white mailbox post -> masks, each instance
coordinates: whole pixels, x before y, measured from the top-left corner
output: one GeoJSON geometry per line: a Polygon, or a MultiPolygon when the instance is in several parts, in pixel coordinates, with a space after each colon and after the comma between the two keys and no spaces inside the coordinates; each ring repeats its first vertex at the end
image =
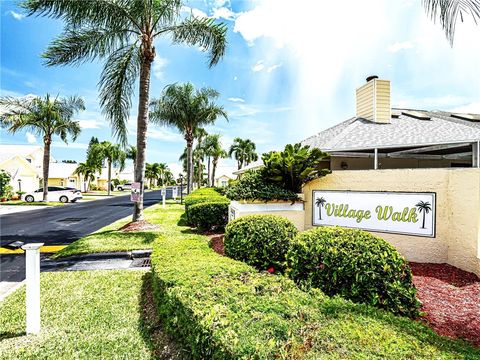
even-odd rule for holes
{"type": "Polygon", "coordinates": [[[162,208],[165,209],[166,205],[165,207],[166,202],[165,204],[166,198],[166,190],[165,186],[161,189],[162,201],[162,208]]]}
{"type": "Polygon", "coordinates": [[[40,316],[40,248],[44,243],[30,243],[22,246],[22,248],[26,253],[26,334],[35,334],[40,332],[41,323],[40,316]]]}

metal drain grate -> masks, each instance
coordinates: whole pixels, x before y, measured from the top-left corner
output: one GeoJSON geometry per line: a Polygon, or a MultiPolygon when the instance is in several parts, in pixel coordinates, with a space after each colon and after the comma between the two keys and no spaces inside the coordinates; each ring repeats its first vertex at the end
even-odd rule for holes
{"type": "Polygon", "coordinates": [[[76,218],[72,217],[70,218],[66,218],[59,220],[57,220],[57,222],[74,223],[79,222],[88,218],[81,217],[83,218],[76,218]]]}
{"type": "Polygon", "coordinates": [[[131,266],[132,267],[151,267],[151,262],[149,257],[145,258],[141,258],[133,259],[131,266]]]}

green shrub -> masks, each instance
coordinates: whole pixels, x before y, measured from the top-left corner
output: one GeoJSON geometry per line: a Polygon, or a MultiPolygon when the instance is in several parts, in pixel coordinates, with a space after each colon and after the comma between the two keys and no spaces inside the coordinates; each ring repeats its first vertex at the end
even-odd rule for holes
{"type": "Polygon", "coordinates": [[[261,173],[253,171],[245,173],[233,186],[227,188],[225,192],[226,197],[232,200],[254,200],[271,201],[273,200],[294,201],[298,200],[298,195],[292,191],[284,189],[276,185],[266,182],[263,178],[261,173]]]}
{"type": "Polygon", "coordinates": [[[412,275],[407,261],[395,248],[384,240],[365,231],[335,227],[321,227],[302,232],[290,243],[290,248],[287,254],[287,274],[298,283],[319,288],[328,295],[332,296],[337,294],[353,301],[373,305],[390,311],[394,313],[411,317],[418,317],[419,303],[416,297],[416,289],[412,281],[412,275]]]}
{"type": "MultiPolygon", "coordinates": [[[[189,224],[194,225],[191,220],[190,207],[197,204],[209,202],[228,202],[230,201],[213,188],[201,188],[194,191],[185,197],[184,201],[185,207],[186,218],[189,224]]],[[[228,217],[228,209],[225,215],[228,217]]]]}
{"type": "Polygon", "coordinates": [[[302,291],[290,280],[281,275],[271,275],[265,272],[259,272],[246,264],[217,254],[210,249],[206,237],[184,233],[178,229],[155,241],[151,259],[155,300],[162,328],[184,347],[191,359],[325,359],[329,358],[356,359],[471,359],[478,358],[480,351],[461,341],[454,341],[437,335],[422,323],[399,317],[365,305],[355,304],[338,297],[328,298],[317,289],[302,291]]]}
{"type": "Polygon", "coordinates": [[[229,200],[223,201],[215,201],[203,202],[192,205],[189,208],[189,219],[190,223],[196,227],[201,230],[210,230],[214,227],[223,227],[227,224],[228,220],[228,214],[229,200]]]}
{"type": "Polygon", "coordinates": [[[279,216],[269,215],[251,215],[236,219],[227,225],[224,240],[225,254],[230,257],[237,260],[243,261],[250,265],[254,266],[261,270],[266,270],[272,268],[275,270],[283,271],[285,266],[285,256],[288,250],[289,244],[298,232],[295,226],[287,219],[279,216]]]}

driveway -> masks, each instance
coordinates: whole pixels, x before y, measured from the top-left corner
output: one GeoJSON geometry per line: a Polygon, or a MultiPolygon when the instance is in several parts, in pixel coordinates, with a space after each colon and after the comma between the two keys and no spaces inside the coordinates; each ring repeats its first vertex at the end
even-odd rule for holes
{"type": "MultiPolygon", "coordinates": [[[[37,242],[42,242],[46,245],[67,245],[82,237],[91,233],[117,220],[132,214],[133,206],[129,195],[111,197],[104,199],[41,209],[5,215],[0,215],[0,246],[19,240],[26,243],[37,242]]],[[[25,259],[24,255],[5,254],[0,256],[0,281],[22,281],[25,277],[25,259]]],[[[151,191],[145,193],[144,206],[148,207],[161,201],[161,191],[151,191]]]]}

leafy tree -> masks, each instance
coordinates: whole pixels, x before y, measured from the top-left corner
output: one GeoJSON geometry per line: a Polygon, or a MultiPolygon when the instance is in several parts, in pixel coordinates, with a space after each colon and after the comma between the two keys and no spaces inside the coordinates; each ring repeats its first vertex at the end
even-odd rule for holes
{"type": "Polygon", "coordinates": [[[84,190],[85,192],[89,191],[90,183],[90,182],[95,180],[95,174],[98,170],[96,167],[91,164],[87,162],[83,163],[79,163],[77,167],[74,172],[74,174],[77,174],[83,176],[84,180],[84,190]]]}
{"type": "MultiPolygon", "coordinates": [[[[146,150],[151,67],[156,55],[154,41],[162,37],[171,39],[173,43],[181,43],[198,47],[209,52],[209,66],[213,66],[224,56],[226,44],[226,25],[222,23],[216,24],[212,18],[181,17],[182,0],[100,0],[80,1],[58,0],[24,0],[21,4],[31,15],[36,14],[64,20],[65,26],[63,33],[53,41],[43,55],[47,65],[77,65],[87,61],[106,60],[99,83],[100,91],[100,104],[106,117],[111,122],[114,133],[122,144],[126,143],[126,123],[130,114],[132,96],[134,92],[135,82],[139,78],[139,98],[137,120],[137,151],[134,181],[143,183],[146,150]]],[[[133,221],[143,220],[143,186],[140,193],[140,201],[134,203],[133,221]]]]}
{"type": "Polygon", "coordinates": [[[59,136],[61,140],[67,143],[69,135],[74,142],[81,131],[79,122],[71,119],[78,112],[85,109],[84,102],[82,98],[75,96],[64,98],[56,97],[52,99],[48,93],[45,97],[26,97],[22,98],[4,97],[0,98],[0,105],[4,106],[5,110],[0,116],[0,125],[12,133],[22,130],[27,130],[43,138],[44,147],[43,162],[43,201],[48,201],[48,184],[50,157],[50,149],[53,136],[59,136]]]}
{"type": "Polygon", "coordinates": [[[151,116],[152,120],[160,124],[176,127],[183,135],[187,144],[187,190],[188,194],[192,190],[193,180],[193,145],[195,130],[203,126],[214,123],[220,115],[227,120],[227,115],[222,106],[216,105],[214,101],[218,98],[219,93],[213,89],[207,88],[195,89],[192,83],[174,84],[170,85],[165,88],[161,98],[152,101],[152,109],[151,116]]]}
{"type": "Polygon", "coordinates": [[[228,154],[231,158],[233,154],[233,156],[237,161],[239,171],[244,165],[248,165],[252,162],[258,160],[258,154],[255,152],[256,148],[256,144],[249,139],[242,139],[237,136],[231,146],[228,154]]]}
{"type": "Polygon", "coordinates": [[[453,46],[455,31],[458,18],[463,22],[465,16],[470,15],[476,24],[480,19],[480,2],[477,0],[422,0],[426,12],[431,17],[433,21],[439,21],[451,46],[453,46]]]}
{"type": "Polygon", "coordinates": [[[262,159],[264,163],[264,167],[262,171],[263,176],[268,180],[284,188],[297,193],[301,192],[301,188],[304,183],[327,174],[331,171],[320,168],[322,161],[329,155],[316,148],[311,148],[308,146],[303,146],[299,143],[294,145],[288,144],[282,152],[276,151],[269,152],[262,155],[262,159]]]}
{"type": "MultiPolygon", "coordinates": [[[[215,186],[215,174],[219,159],[222,158],[226,158],[228,155],[226,151],[222,147],[220,140],[220,134],[215,134],[213,135],[208,135],[205,142],[206,153],[208,157],[208,164],[210,167],[210,156],[212,159],[212,166],[211,177],[209,177],[209,182],[208,186],[215,186]]],[[[210,168],[208,172],[210,175],[210,168]]]]}
{"type": "Polygon", "coordinates": [[[104,141],[100,143],[93,146],[92,151],[93,156],[101,158],[105,160],[107,165],[108,173],[108,195],[112,194],[111,193],[112,181],[111,177],[111,173],[112,165],[116,167],[121,171],[125,168],[126,153],[124,152],[119,144],[113,144],[108,141],[104,141]]]}
{"type": "Polygon", "coordinates": [[[9,173],[2,169],[0,169],[0,197],[7,197],[9,191],[11,187],[10,184],[9,186],[11,180],[11,176],[9,173]]]}

